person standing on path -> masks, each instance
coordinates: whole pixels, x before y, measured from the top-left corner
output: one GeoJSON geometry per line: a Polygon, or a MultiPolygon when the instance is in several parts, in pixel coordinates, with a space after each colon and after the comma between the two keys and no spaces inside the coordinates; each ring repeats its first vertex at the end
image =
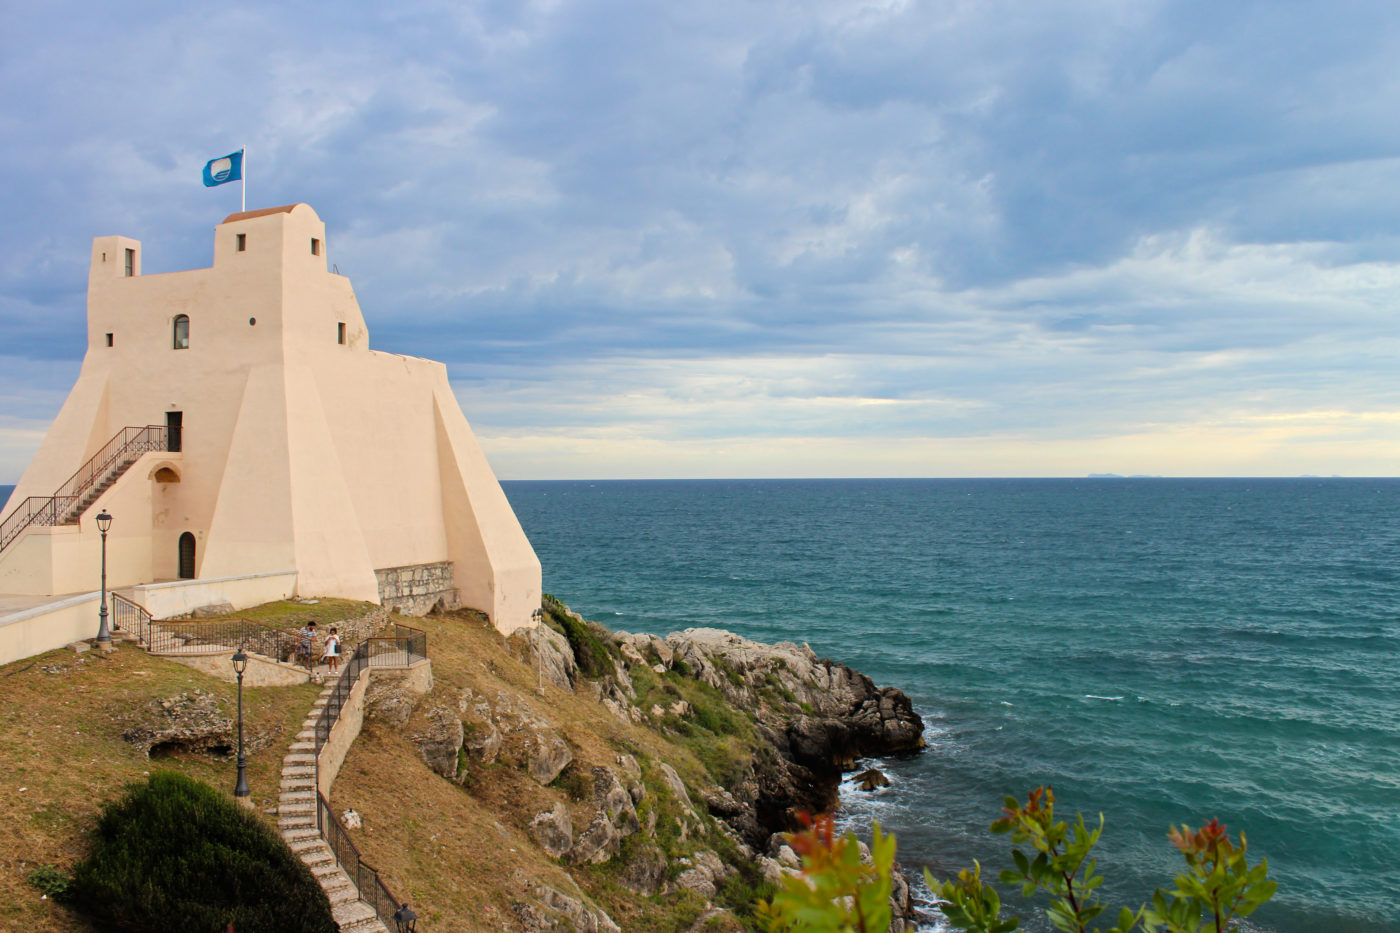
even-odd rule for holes
{"type": "Polygon", "coordinates": [[[308,673],[314,669],[314,660],[312,652],[316,634],[316,625],[315,621],[310,621],[299,631],[298,653],[300,662],[306,666],[308,673]]]}
{"type": "Polygon", "coordinates": [[[329,673],[334,674],[338,672],[340,651],[340,638],[337,628],[333,626],[325,639],[324,648],[324,656],[328,665],[329,673]]]}

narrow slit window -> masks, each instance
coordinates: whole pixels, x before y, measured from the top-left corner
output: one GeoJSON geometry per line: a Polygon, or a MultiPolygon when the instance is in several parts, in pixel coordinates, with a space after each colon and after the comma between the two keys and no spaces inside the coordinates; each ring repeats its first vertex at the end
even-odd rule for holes
{"type": "Polygon", "coordinates": [[[337,324],[337,342],[341,345],[345,345],[347,336],[346,325],[343,321],[337,324]]]}
{"type": "Polygon", "coordinates": [[[182,314],[175,316],[173,324],[173,349],[187,349],[189,346],[189,320],[188,316],[182,314]]]}
{"type": "Polygon", "coordinates": [[[134,276],[135,254],[135,250],[129,248],[125,250],[125,259],[124,274],[128,277],[134,276]]]}
{"type": "Polygon", "coordinates": [[[105,343],[106,347],[114,347],[114,333],[109,332],[105,334],[105,343]]]}
{"type": "Polygon", "coordinates": [[[311,253],[316,256],[321,256],[321,241],[317,238],[311,238],[311,253]]]}
{"type": "Polygon", "coordinates": [[[242,233],[238,233],[236,236],[236,247],[237,251],[246,251],[246,234],[242,233]]]}

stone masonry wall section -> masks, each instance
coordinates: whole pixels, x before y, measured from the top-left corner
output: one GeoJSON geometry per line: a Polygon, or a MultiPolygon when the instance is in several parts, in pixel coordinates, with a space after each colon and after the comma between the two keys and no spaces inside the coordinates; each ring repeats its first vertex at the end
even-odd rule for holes
{"type": "Polygon", "coordinates": [[[376,570],[380,601],[385,608],[396,608],[407,615],[423,616],[437,607],[448,609],[459,607],[458,596],[454,581],[452,562],[440,562],[376,570]]]}

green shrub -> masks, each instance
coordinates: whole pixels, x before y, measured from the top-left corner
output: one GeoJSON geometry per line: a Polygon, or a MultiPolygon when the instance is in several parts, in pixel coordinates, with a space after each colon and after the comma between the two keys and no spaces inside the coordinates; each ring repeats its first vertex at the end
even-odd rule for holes
{"type": "Polygon", "coordinates": [[[574,618],[563,604],[546,593],[542,603],[546,616],[546,621],[567,638],[579,667],[585,677],[594,678],[613,673],[614,669],[611,653],[592,625],[574,618]]]}
{"type": "Polygon", "coordinates": [[[69,890],[72,879],[65,873],[51,865],[41,865],[33,869],[28,876],[29,883],[43,894],[54,900],[64,901],[69,890]]]}
{"type": "Polygon", "coordinates": [[[224,933],[231,926],[240,933],[335,933],[329,902],[310,871],[268,826],[213,788],[176,772],[155,772],[145,784],[131,784],[123,797],[107,805],[96,829],[94,847],[87,859],[77,865],[65,901],[110,929],[161,930],[170,933],[224,933]]]}

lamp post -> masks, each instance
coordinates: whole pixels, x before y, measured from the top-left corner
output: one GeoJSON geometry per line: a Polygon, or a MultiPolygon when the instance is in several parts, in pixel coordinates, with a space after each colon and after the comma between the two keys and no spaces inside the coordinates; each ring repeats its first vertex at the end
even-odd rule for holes
{"type": "Polygon", "coordinates": [[[238,681],[238,742],[237,777],[234,795],[236,801],[245,806],[251,808],[250,790],[246,779],[246,756],[244,746],[243,723],[243,678],[248,662],[248,656],[240,646],[231,659],[238,681]]]}
{"type": "Polygon", "coordinates": [[[101,570],[101,602],[99,614],[99,630],[97,638],[97,643],[100,650],[107,651],[112,650],[112,641],[108,623],[107,593],[106,582],[106,539],[113,517],[103,509],[95,518],[98,527],[101,534],[102,547],[101,570]]]}
{"type": "Polygon", "coordinates": [[[405,903],[396,910],[393,916],[396,926],[396,933],[415,933],[418,915],[405,903]]]}

